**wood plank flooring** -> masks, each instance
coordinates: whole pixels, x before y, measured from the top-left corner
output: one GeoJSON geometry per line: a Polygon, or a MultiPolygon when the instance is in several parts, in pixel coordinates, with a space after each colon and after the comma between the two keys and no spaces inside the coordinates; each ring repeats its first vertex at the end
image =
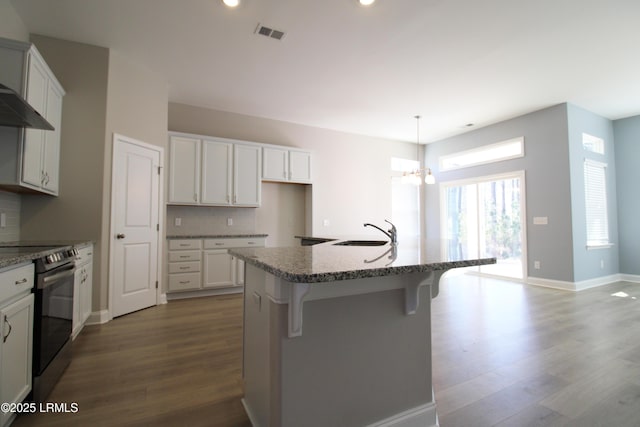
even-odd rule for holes
{"type": "Polygon", "coordinates": [[[48,399],[52,402],[77,402],[80,410],[74,414],[36,414],[19,417],[13,426],[190,426],[241,427],[250,426],[241,404],[242,312],[242,297],[237,295],[175,301],[118,318],[104,325],[86,327],[73,343],[74,359],[48,399]]]}
{"type": "MultiPolygon", "coordinates": [[[[640,421],[640,285],[623,282],[577,293],[573,293],[463,275],[446,277],[433,304],[433,378],[440,425],[444,427],[523,426],[638,427],[640,421]],[[611,296],[619,292],[626,293],[626,297],[611,296]]],[[[13,426],[215,426],[244,427],[250,425],[241,406],[242,300],[239,294],[177,301],[124,316],[104,325],[86,327],[74,343],[74,360],[48,399],[53,402],[77,402],[80,410],[75,414],[36,414],[19,417],[13,426]]]]}

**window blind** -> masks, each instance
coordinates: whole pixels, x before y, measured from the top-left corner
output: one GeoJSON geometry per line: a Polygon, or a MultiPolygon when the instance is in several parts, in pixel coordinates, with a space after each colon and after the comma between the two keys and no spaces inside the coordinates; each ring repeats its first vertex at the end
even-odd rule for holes
{"type": "Polygon", "coordinates": [[[586,213],[587,237],[587,246],[600,246],[609,244],[607,203],[606,180],[606,170],[607,164],[585,159],[584,166],[586,213]]]}

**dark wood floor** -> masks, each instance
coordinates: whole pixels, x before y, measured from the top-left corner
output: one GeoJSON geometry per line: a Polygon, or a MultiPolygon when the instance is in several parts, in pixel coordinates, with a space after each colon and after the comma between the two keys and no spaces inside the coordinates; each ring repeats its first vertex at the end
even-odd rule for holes
{"type": "MultiPolygon", "coordinates": [[[[576,293],[554,290],[468,276],[454,276],[446,279],[433,305],[434,386],[441,427],[524,426],[640,426],[640,285],[625,282],[576,293]],[[626,298],[611,294],[625,292],[626,298]]],[[[48,399],[53,402],[78,402],[79,412],[74,414],[38,414],[19,417],[14,426],[249,426],[241,405],[242,301],[239,295],[176,301],[125,316],[104,325],[86,327],[74,343],[74,361],[48,399]]]]}

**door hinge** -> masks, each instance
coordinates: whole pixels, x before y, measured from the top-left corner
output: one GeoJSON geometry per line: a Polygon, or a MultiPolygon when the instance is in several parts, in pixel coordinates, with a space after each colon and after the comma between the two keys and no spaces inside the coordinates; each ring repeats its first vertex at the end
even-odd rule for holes
{"type": "Polygon", "coordinates": [[[155,284],[155,288],[158,289],[158,281],[156,281],[155,284]]]}

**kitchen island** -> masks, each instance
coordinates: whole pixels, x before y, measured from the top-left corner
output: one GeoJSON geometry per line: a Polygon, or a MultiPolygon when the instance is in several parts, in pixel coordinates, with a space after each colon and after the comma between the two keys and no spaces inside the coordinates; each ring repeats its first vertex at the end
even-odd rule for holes
{"type": "Polygon", "coordinates": [[[244,407],[254,427],[337,426],[436,426],[437,418],[432,389],[431,362],[431,299],[437,296],[441,277],[448,269],[495,263],[495,258],[462,260],[430,259],[418,250],[419,245],[400,245],[359,246],[367,243],[335,240],[326,243],[298,247],[235,249],[230,252],[245,261],[244,331],[243,354],[244,407]]]}

